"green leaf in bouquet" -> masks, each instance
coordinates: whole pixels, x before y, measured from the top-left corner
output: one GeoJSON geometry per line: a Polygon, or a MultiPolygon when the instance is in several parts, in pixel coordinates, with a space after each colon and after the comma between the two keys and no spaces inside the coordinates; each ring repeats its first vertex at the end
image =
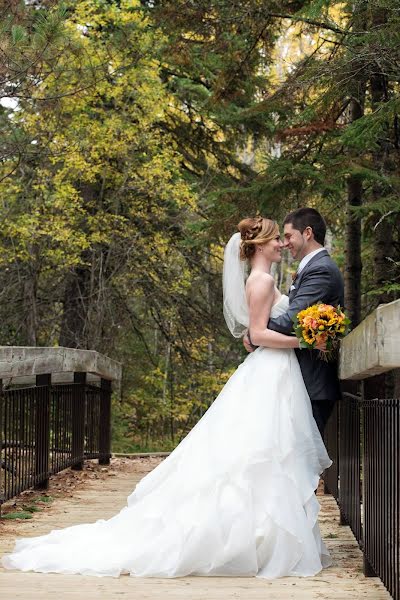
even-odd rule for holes
{"type": "Polygon", "coordinates": [[[305,349],[312,349],[313,347],[313,345],[308,344],[308,343],[301,339],[300,342],[300,348],[305,349]]]}

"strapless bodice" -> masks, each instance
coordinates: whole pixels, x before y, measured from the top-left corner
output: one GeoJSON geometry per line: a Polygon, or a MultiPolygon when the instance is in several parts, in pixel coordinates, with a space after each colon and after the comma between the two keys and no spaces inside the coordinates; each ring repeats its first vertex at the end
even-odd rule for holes
{"type": "Polygon", "coordinates": [[[279,300],[272,306],[271,311],[270,317],[275,318],[283,314],[288,310],[289,304],[289,300],[288,296],[283,294],[279,300]]]}

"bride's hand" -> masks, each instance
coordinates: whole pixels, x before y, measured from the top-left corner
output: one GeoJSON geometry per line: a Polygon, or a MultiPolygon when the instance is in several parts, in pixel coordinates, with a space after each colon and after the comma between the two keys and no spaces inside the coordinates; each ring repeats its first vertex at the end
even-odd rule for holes
{"type": "Polygon", "coordinates": [[[254,351],[254,347],[251,344],[248,336],[248,332],[246,332],[243,338],[243,344],[246,350],[250,353],[254,351]]]}

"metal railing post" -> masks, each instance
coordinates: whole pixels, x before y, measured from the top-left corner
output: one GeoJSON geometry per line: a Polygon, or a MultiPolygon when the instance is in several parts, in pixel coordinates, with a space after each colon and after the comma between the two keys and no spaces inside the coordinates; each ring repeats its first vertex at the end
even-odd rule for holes
{"type": "Polygon", "coordinates": [[[343,398],[340,403],[339,420],[339,497],[338,503],[340,511],[340,523],[349,525],[360,545],[362,541],[361,482],[361,401],[357,382],[347,382],[342,386],[343,398]]]}
{"type": "Polygon", "coordinates": [[[37,482],[34,489],[48,489],[49,467],[50,435],[50,398],[51,374],[36,375],[36,387],[41,388],[36,400],[36,410],[35,443],[35,479],[37,482]]]}
{"type": "Polygon", "coordinates": [[[363,499],[364,521],[362,546],[363,552],[363,572],[366,577],[377,577],[376,567],[380,567],[386,561],[382,559],[382,539],[385,534],[381,517],[386,513],[386,508],[383,504],[383,497],[382,488],[383,478],[381,473],[387,466],[381,462],[383,448],[385,444],[386,431],[383,430],[383,415],[385,408],[378,398],[385,395],[385,375],[380,375],[363,380],[361,384],[363,411],[363,443],[362,460],[363,482],[363,499]]]}
{"type": "Polygon", "coordinates": [[[110,464],[111,452],[111,381],[101,378],[100,397],[100,419],[99,428],[100,426],[99,435],[99,464],[110,464]]]}
{"type": "Polygon", "coordinates": [[[339,412],[340,400],[337,400],[328,421],[325,430],[324,441],[330,457],[333,462],[332,466],[323,473],[324,489],[324,494],[332,494],[336,501],[338,501],[338,484],[339,462],[339,412]]]}
{"type": "Polygon", "coordinates": [[[78,384],[73,387],[72,406],[72,460],[74,461],[72,464],[72,469],[77,470],[83,470],[84,452],[84,438],[85,416],[85,412],[86,392],[85,388],[86,384],[86,372],[74,372],[74,384],[78,384]]]}

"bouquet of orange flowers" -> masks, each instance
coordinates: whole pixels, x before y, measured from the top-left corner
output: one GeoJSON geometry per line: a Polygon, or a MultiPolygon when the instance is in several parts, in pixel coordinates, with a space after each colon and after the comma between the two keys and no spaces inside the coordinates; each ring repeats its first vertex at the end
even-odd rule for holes
{"type": "Polygon", "coordinates": [[[313,349],[317,343],[322,342],[326,344],[326,352],[321,352],[321,357],[328,361],[333,358],[337,349],[339,340],[345,336],[349,331],[350,327],[350,320],[342,310],[340,306],[336,307],[327,304],[319,303],[301,311],[293,318],[295,334],[300,341],[300,348],[306,348],[313,349]]]}

